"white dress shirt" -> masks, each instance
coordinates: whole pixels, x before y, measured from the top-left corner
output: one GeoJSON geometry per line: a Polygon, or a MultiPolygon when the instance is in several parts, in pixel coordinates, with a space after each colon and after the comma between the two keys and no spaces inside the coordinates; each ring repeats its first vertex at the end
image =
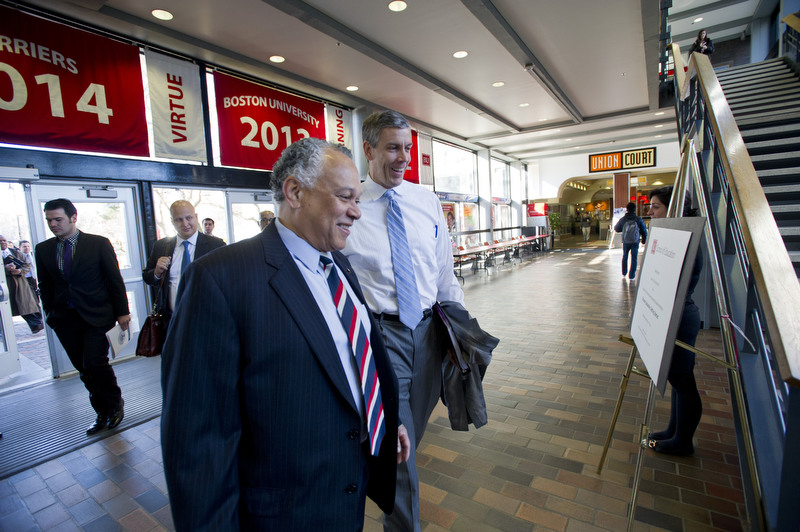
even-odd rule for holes
{"type": "MultiPolygon", "coordinates": [[[[438,301],[455,301],[463,304],[464,295],[453,270],[452,248],[440,201],[435,194],[421,186],[404,181],[395,190],[395,198],[402,212],[420,298],[420,310],[428,309],[438,301]]],[[[357,275],[367,302],[371,310],[377,313],[398,314],[398,308],[386,216],[389,200],[382,195],[388,190],[368,177],[362,184],[362,195],[360,205],[362,217],[353,224],[343,252],[349,259],[357,275]]]]}
{"type": "MultiPolygon", "coordinates": [[[[359,373],[349,340],[333,300],[326,276],[320,265],[320,252],[285,226],[277,218],[272,222],[276,224],[279,236],[293,258],[305,280],[325,320],[334,342],[355,403],[363,419],[363,405],[361,385],[359,373]]],[[[340,277],[354,304],[358,309],[359,316],[364,316],[365,320],[362,320],[368,337],[371,333],[371,323],[366,313],[368,311],[355,295],[347,280],[334,261],[333,266],[337,268],[340,277]]],[[[362,435],[366,434],[366,424],[362,428],[362,435]]],[[[329,258],[333,260],[330,253],[324,253],[329,258]]]]}
{"type": "Polygon", "coordinates": [[[178,236],[176,238],[176,245],[171,260],[168,280],[170,285],[169,304],[170,308],[174,310],[174,303],[176,300],[177,292],[180,279],[181,270],[183,259],[184,248],[183,244],[184,240],[189,242],[189,254],[192,262],[194,261],[198,232],[196,231],[190,238],[185,240],[178,236]]]}

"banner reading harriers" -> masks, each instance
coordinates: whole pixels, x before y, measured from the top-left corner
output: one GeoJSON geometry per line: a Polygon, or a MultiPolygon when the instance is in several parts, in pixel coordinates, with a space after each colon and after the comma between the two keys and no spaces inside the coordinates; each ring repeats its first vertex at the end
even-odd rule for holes
{"type": "Polygon", "coordinates": [[[222,165],[270,170],[286,147],[297,140],[308,137],[326,139],[324,104],[285,93],[228,75],[217,72],[213,75],[220,143],[220,160],[222,165]]]}
{"type": "Polygon", "coordinates": [[[0,142],[16,144],[126,155],[149,156],[141,64],[138,47],[28,15],[14,9],[0,6],[0,142]]]}

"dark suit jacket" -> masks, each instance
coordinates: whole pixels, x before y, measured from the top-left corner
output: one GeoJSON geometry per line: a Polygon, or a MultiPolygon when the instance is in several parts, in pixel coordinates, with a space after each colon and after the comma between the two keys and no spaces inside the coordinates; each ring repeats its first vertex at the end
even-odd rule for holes
{"type": "MultiPolygon", "coordinates": [[[[162,357],[163,412],[161,430],[165,472],[176,529],[189,531],[272,530],[354,531],[363,524],[365,494],[370,496],[387,512],[393,509],[398,417],[397,383],[377,325],[373,321],[371,343],[382,388],[386,427],[379,457],[369,457],[359,437],[361,422],[329,329],[302,275],[272,224],[257,236],[229,246],[192,263],[184,275],[162,357]]],[[[333,257],[363,303],[363,294],[347,260],[338,251],[333,257]]]]}
{"type": "MultiPolygon", "coordinates": [[[[154,270],[158,259],[163,256],[172,256],[177,242],[177,236],[161,238],[155,244],[148,258],[146,266],[142,273],[143,280],[148,284],[155,287],[159,286],[160,280],[155,279],[154,270]]],[[[225,246],[225,242],[219,238],[198,232],[194,260],[198,259],[204,255],[218,248],[225,246]]],[[[169,312],[169,306],[162,306],[168,296],[169,268],[163,276],[166,276],[165,291],[159,305],[164,311],[169,312]]]]}
{"type": "Polygon", "coordinates": [[[95,327],[112,327],[118,317],[129,314],[128,301],[124,282],[119,270],[119,265],[112,245],[108,239],[102,236],[81,232],[74,251],[70,279],[68,284],[58,267],[57,256],[57,238],[53,237],[37,245],[35,255],[37,267],[41,303],[47,317],[47,324],[56,329],[60,318],[68,311],[67,303],[70,298],[78,313],[86,322],[95,327]]]}

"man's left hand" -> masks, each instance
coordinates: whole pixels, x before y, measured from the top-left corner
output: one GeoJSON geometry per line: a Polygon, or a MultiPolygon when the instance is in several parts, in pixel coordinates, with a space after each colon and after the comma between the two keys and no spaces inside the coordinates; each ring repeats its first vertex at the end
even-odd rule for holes
{"type": "Polygon", "coordinates": [[[130,315],[120,316],[117,319],[117,321],[123,331],[125,331],[128,329],[131,319],[131,315],[129,314],[130,315]]]}
{"type": "Polygon", "coordinates": [[[411,448],[410,441],[407,430],[403,425],[399,425],[398,428],[397,457],[397,463],[399,464],[407,461],[410,457],[411,448]]]}

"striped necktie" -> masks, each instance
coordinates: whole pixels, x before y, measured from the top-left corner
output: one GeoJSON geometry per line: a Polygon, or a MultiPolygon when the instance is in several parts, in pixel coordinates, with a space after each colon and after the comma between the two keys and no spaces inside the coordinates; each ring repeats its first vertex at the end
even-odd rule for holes
{"type": "Polygon", "coordinates": [[[183,241],[184,248],[181,266],[181,275],[183,274],[188,265],[192,261],[189,252],[189,241],[183,241]]]}
{"type": "Polygon", "coordinates": [[[358,310],[348,293],[331,259],[326,256],[320,255],[320,264],[325,274],[332,297],[344,329],[347,334],[352,352],[358,365],[370,446],[370,453],[375,456],[379,455],[380,445],[385,433],[384,414],[380,386],[369,338],[362,320],[368,317],[359,315],[358,310]]]}
{"type": "Polygon", "coordinates": [[[387,225],[392,257],[392,264],[395,281],[399,317],[400,321],[410,329],[414,330],[424,316],[421,309],[421,300],[419,294],[402,214],[400,207],[394,197],[396,193],[392,188],[383,195],[388,198],[387,225]]]}

